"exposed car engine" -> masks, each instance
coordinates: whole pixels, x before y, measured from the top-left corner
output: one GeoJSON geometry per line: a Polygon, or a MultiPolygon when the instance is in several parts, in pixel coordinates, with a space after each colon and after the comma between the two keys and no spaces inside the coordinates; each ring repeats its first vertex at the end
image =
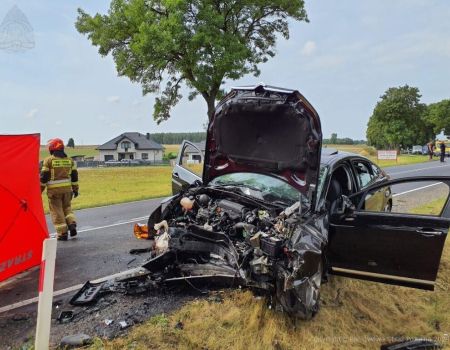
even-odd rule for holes
{"type": "Polygon", "coordinates": [[[244,286],[264,291],[274,297],[286,312],[302,318],[310,318],[317,310],[319,289],[322,277],[321,249],[324,238],[311,226],[300,225],[302,218],[299,201],[286,208],[282,208],[278,205],[256,201],[229,191],[207,188],[191,188],[170,203],[160,215],[149,217],[149,239],[154,238],[153,249],[153,258],[143,266],[153,272],[156,279],[169,283],[184,281],[195,288],[212,283],[222,286],[244,286]]]}

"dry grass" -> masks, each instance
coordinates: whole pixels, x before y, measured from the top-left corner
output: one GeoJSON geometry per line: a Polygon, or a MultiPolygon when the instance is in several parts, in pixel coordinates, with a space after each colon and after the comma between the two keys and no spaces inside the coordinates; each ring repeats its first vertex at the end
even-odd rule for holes
{"type": "MultiPolygon", "coordinates": [[[[221,292],[224,298],[222,304],[201,299],[188,304],[173,314],[155,316],[143,325],[137,326],[125,337],[110,341],[96,340],[93,349],[206,349],[210,350],[217,349],[278,349],[379,349],[381,344],[389,343],[402,338],[433,338],[443,343],[445,348],[450,348],[450,243],[447,242],[443,253],[435,291],[430,292],[338,277],[331,277],[330,282],[322,286],[321,295],[321,310],[312,321],[293,321],[282,313],[269,309],[264,299],[257,298],[249,291],[231,291],[221,292]],[[174,326],[180,321],[183,325],[183,329],[179,329],[174,326]]],[[[428,212],[433,215],[442,205],[442,199],[427,205],[428,212]]]]}
{"type": "MultiPolygon", "coordinates": [[[[168,166],[150,166],[148,167],[119,167],[88,169],[79,169],[79,176],[80,196],[72,201],[73,208],[78,209],[104,205],[120,203],[151,198],[163,197],[171,194],[171,176],[172,168],[168,166]]],[[[44,197],[44,209],[48,212],[48,201],[44,197]]]]}
{"type": "Polygon", "coordinates": [[[263,299],[258,299],[249,291],[231,291],[223,292],[224,297],[223,304],[202,300],[192,302],[170,316],[159,315],[143,325],[134,328],[128,336],[110,342],[97,340],[94,348],[115,349],[124,349],[129,348],[140,349],[263,349],[379,349],[381,344],[392,342],[393,338],[406,337],[425,337],[438,339],[449,345],[447,336],[450,332],[450,249],[447,243],[435,292],[429,292],[337,277],[333,277],[322,289],[322,307],[317,316],[311,321],[293,321],[283,314],[269,309],[263,299]],[[175,326],[180,320],[183,324],[183,330],[176,329],[175,326]]]}

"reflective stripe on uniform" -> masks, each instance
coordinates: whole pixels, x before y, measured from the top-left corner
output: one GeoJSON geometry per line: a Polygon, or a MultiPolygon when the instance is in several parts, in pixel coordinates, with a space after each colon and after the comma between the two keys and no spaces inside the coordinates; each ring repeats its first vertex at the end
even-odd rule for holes
{"type": "Polygon", "coordinates": [[[76,170],[77,168],[77,163],[74,161],[73,160],[72,170],[76,170]]]}
{"type": "Polygon", "coordinates": [[[63,179],[61,180],[56,180],[50,181],[47,183],[47,187],[50,188],[55,188],[60,187],[71,186],[71,182],[70,179],[63,179]]]}
{"type": "Polygon", "coordinates": [[[77,185],[78,185],[78,182],[71,182],[72,186],[77,185]]]}
{"type": "Polygon", "coordinates": [[[68,229],[67,225],[65,224],[54,224],[56,232],[59,234],[67,233],[68,229]]]}
{"type": "Polygon", "coordinates": [[[50,169],[48,167],[44,166],[41,168],[41,171],[49,171],[50,169]]]}
{"type": "Polygon", "coordinates": [[[44,187],[46,186],[46,184],[41,182],[40,185],[44,187]]]}
{"type": "Polygon", "coordinates": [[[56,168],[63,167],[67,167],[71,168],[72,166],[72,161],[69,159],[53,159],[52,162],[52,167],[56,168]]]}
{"type": "Polygon", "coordinates": [[[76,221],[75,215],[72,213],[67,215],[66,214],[65,219],[67,220],[74,221],[72,222],[76,221]]]}

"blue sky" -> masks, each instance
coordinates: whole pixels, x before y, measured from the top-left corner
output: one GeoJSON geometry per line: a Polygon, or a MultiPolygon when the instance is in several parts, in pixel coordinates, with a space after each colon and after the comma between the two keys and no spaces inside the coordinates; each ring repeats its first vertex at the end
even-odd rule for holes
{"type": "MultiPolygon", "coordinates": [[[[336,131],[340,137],[364,138],[368,119],[378,99],[388,87],[406,84],[419,87],[423,102],[429,103],[450,97],[450,1],[442,0],[340,0],[305,0],[310,23],[291,23],[291,40],[279,40],[277,47],[277,56],[261,67],[262,74],[257,78],[249,76],[235,82],[227,82],[225,87],[250,84],[257,82],[298,89],[309,99],[321,116],[324,137],[336,131]]],[[[77,144],[100,144],[125,131],[156,132],[199,131],[206,120],[206,106],[201,97],[190,103],[186,98],[174,109],[170,120],[157,126],[152,117],[154,96],[142,96],[140,86],[132,83],[126,78],[117,77],[112,58],[101,57],[87,39],[75,31],[76,8],[81,7],[89,13],[106,13],[110,1],[50,0],[1,0],[0,5],[0,23],[12,6],[17,5],[25,14],[34,30],[36,48],[20,53],[11,53],[0,50],[0,133],[19,133],[40,132],[44,142],[52,137],[73,138],[77,144]]]]}

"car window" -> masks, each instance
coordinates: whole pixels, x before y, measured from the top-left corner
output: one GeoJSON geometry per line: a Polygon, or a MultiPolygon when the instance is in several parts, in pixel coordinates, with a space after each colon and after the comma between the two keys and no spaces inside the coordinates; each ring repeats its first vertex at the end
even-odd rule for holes
{"type": "Polygon", "coordinates": [[[437,181],[411,181],[382,187],[369,191],[360,203],[361,207],[360,210],[376,212],[388,212],[406,214],[414,214],[435,216],[439,216],[444,208],[450,193],[449,187],[447,184],[437,181]]]}
{"type": "Polygon", "coordinates": [[[366,187],[375,181],[376,177],[373,170],[372,166],[368,163],[363,161],[353,161],[353,166],[355,170],[357,180],[361,189],[366,187]]]}
{"type": "Polygon", "coordinates": [[[194,148],[192,145],[186,143],[181,151],[181,156],[179,161],[179,165],[197,175],[202,176],[204,155],[202,153],[199,149],[202,146],[196,143],[194,148]]]}

